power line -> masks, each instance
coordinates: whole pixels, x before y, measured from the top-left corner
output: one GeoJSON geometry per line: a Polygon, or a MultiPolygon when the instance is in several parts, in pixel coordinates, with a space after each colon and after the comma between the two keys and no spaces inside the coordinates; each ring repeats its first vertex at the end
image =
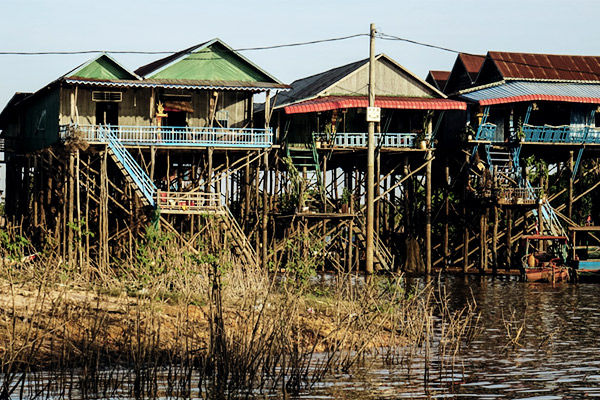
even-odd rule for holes
{"type": "Polygon", "coordinates": [[[460,51],[440,46],[399,37],[392,35],[381,33],[378,37],[383,40],[401,41],[421,46],[458,54],[462,54],[480,58],[484,60],[492,60],[517,65],[550,70],[557,71],[572,72],[592,75],[595,76],[600,77],[600,73],[594,72],[590,70],[584,70],[569,68],[563,68],[554,66],[528,63],[521,61],[504,59],[500,57],[498,58],[491,57],[487,55],[474,54],[460,51]]]}
{"type": "MultiPolygon", "coordinates": [[[[113,51],[101,50],[85,50],[81,51],[55,51],[33,52],[0,52],[0,55],[27,56],[61,55],[70,55],[93,54],[101,53],[116,54],[158,55],[179,53],[182,51],[143,51],[117,50],[113,51]]],[[[230,51],[240,52],[247,51],[266,50],[290,47],[295,47],[309,45],[346,40],[363,36],[370,36],[364,33],[339,37],[301,42],[267,46],[233,49],[230,51]]],[[[201,53],[201,51],[195,53],[201,53]]]]}
{"type": "MultiPolygon", "coordinates": [[[[475,54],[441,46],[379,32],[377,36],[380,40],[395,41],[400,41],[420,46],[457,54],[461,54],[486,59],[492,59],[510,64],[559,71],[575,72],[597,76],[600,76],[598,73],[587,70],[582,70],[549,66],[499,58],[493,58],[486,55],[475,54]]],[[[122,50],[83,50],[81,51],[54,51],[32,52],[12,52],[0,51],[0,56],[4,55],[9,56],[35,56],[58,55],[72,55],[95,54],[101,53],[114,54],[153,55],[163,55],[186,54],[190,53],[199,54],[209,50],[202,50],[195,52],[192,49],[186,52],[178,51],[144,51],[122,50]]],[[[341,41],[370,35],[366,33],[358,33],[346,36],[315,40],[303,42],[289,43],[274,45],[232,49],[231,52],[255,51],[276,49],[311,45],[323,43],[341,41]]],[[[212,60],[210,59],[197,58],[200,60],[212,60]]]]}

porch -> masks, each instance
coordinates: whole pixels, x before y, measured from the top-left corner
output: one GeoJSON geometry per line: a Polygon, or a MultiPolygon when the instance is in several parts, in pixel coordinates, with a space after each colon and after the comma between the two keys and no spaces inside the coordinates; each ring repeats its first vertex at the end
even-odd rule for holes
{"type": "MultiPolygon", "coordinates": [[[[594,126],[584,125],[571,125],[553,126],[549,125],[537,126],[525,124],[522,127],[522,141],[530,143],[544,143],[583,144],[600,144],[600,128],[594,126]]],[[[494,142],[495,141],[497,126],[489,122],[480,125],[474,140],[494,142]]]]}
{"type": "MultiPolygon", "coordinates": [[[[317,148],[324,147],[368,147],[368,133],[335,133],[337,134],[314,133],[313,137],[317,148]]],[[[379,147],[396,148],[417,148],[420,140],[416,138],[423,134],[413,133],[375,133],[375,145],[379,147]]],[[[421,139],[426,140],[430,139],[431,135],[427,135],[421,139]]]]}
{"type": "Polygon", "coordinates": [[[86,141],[91,144],[99,144],[106,143],[106,130],[110,131],[112,137],[123,146],[149,146],[182,147],[263,148],[271,147],[273,143],[272,129],[240,128],[187,127],[154,126],[84,125],[71,124],[69,125],[61,125],[59,132],[61,140],[74,138],[86,141]]]}

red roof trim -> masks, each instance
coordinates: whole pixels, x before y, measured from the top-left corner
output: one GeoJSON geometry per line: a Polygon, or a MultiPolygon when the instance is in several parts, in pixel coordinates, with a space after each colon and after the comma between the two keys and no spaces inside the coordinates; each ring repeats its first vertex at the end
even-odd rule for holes
{"type": "MultiPolygon", "coordinates": [[[[466,102],[445,99],[425,98],[381,97],[375,99],[375,106],[386,109],[403,109],[426,110],[466,110],[466,102]]],[[[365,96],[329,96],[305,101],[284,107],[286,114],[317,112],[336,109],[353,108],[364,108],[368,107],[368,98],[365,96]]]]}
{"type": "Polygon", "coordinates": [[[531,101],[557,101],[579,103],[600,104],[600,98],[579,97],[538,94],[533,94],[529,95],[524,95],[480,100],[479,104],[483,106],[531,101]]]}

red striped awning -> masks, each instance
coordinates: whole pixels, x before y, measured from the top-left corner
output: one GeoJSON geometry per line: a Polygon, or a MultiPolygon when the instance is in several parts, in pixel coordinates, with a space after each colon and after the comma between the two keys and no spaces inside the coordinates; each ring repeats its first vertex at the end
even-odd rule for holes
{"type": "MultiPolygon", "coordinates": [[[[445,99],[427,98],[385,97],[376,97],[375,106],[385,109],[431,110],[466,110],[466,102],[445,99]]],[[[287,106],[284,109],[286,114],[317,112],[337,109],[356,108],[364,108],[368,107],[368,97],[364,96],[329,96],[308,100],[287,106]]]]}
{"type": "Polygon", "coordinates": [[[480,105],[484,106],[489,105],[505,104],[510,103],[534,101],[545,101],[568,102],[579,103],[600,104],[600,98],[579,97],[573,96],[550,95],[542,94],[536,94],[534,95],[526,95],[506,97],[502,98],[484,99],[479,101],[480,105]]]}

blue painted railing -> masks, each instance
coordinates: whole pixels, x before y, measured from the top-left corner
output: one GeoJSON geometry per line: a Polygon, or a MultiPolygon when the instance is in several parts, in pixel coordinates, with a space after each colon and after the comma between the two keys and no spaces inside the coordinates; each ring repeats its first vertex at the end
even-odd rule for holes
{"type": "MultiPolygon", "coordinates": [[[[550,203],[545,196],[540,197],[541,204],[542,218],[544,222],[544,229],[548,231],[551,235],[568,236],[558,217],[556,213],[550,203]]],[[[527,180],[527,189],[533,195],[537,189],[532,187],[531,183],[527,180]]],[[[533,216],[538,218],[538,210],[534,208],[532,211],[533,216]]],[[[543,234],[545,232],[539,232],[543,234]]]]}
{"type": "Polygon", "coordinates": [[[121,142],[116,138],[111,129],[101,127],[96,132],[98,136],[104,143],[108,143],[109,148],[145,197],[151,206],[155,206],[155,197],[157,192],[157,188],[154,183],[129,152],[128,150],[123,147],[121,142]]]}
{"type": "Polygon", "coordinates": [[[272,146],[273,142],[272,129],[236,128],[184,127],[133,126],[72,125],[63,125],[60,129],[61,139],[65,139],[73,132],[81,132],[82,136],[78,137],[90,143],[105,143],[104,139],[100,135],[100,131],[108,129],[118,142],[124,145],[139,145],[217,147],[268,148],[272,146]]]}
{"type": "Polygon", "coordinates": [[[497,126],[495,124],[489,123],[484,123],[480,125],[479,125],[475,140],[478,140],[493,141],[496,131],[497,126]]]}
{"type": "MultiPolygon", "coordinates": [[[[385,147],[403,148],[410,147],[415,147],[415,140],[418,134],[416,133],[375,133],[375,142],[376,146],[385,147]]],[[[368,133],[336,133],[333,139],[333,146],[340,147],[367,147],[368,143],[368,133]]],[[[313,134],[316,139],[326,137],[328,134],[320,133],[313,134]]]]}
{"type": "Polygon", "coordinates": [[[588,126],[573,126],[569,125],[561,126],[551,126],[547,125],[543,126],[523,125],[523,130],[525,134],[524,142],[558,143],[595,143],[600,144],[600,128],[588,126]]]}

